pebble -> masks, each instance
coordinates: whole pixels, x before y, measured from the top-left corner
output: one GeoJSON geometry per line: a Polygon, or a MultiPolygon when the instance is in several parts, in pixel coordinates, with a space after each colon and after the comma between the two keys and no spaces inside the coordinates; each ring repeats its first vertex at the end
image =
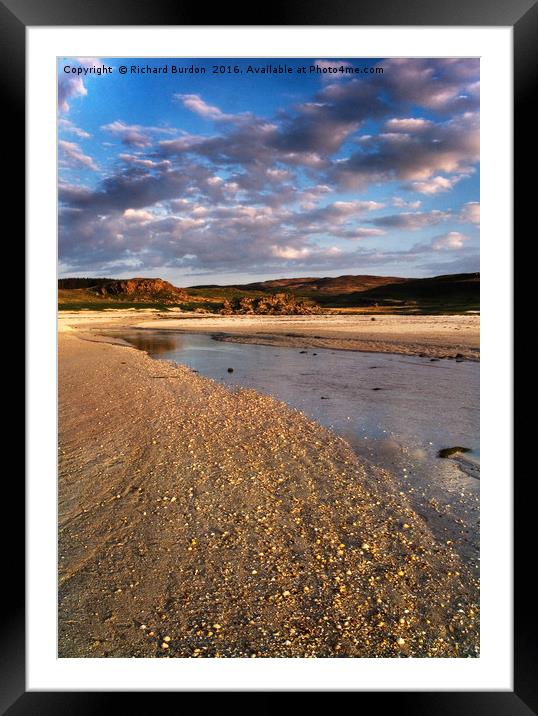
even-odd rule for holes
{"type": "MultiPolygon", "coordinates": [[[[81,583],[65,582],[63,654],[103,656],[108,646],[106,642],[89,651],[93,636],[81,587],[98,596],[101,589],[104,615],[115,601],[122,610],[114,613],[120,636],[111,653],[142,656],[181,657],[257,657],[454,656],[457,643],[460,656],[474,656],[478,645],[478,620],[469,618],[476,589],[447,546],[451,533],[433,543],[422,522],[398,495],[390,473],[385,476],[361,462],[346,444],[273,399],[246,391],[233,392],[189,373],[185,381],[146,381],[141,369],[133,383],[133,394],[120,395],[115,383],[105,375],[104,385],[90,374],[88,390],[99,388],[112,407],[108,425],[115,424],[124,397],[127,416],[126,441],[139,416],[147,452],[142,475],[130,461],[98,476],[112,496],[124,492],[109,511],[106,503],[93,505],[86,518],[95,522],[96,534],[119,527],[123,548],[98,553],[81,583]],[[144,495],[133,499],[128,489],[144,480],[144,495]],[[113,593],[119,584],[136,585],[115,600],[113,593]],[[157,633],[138,619],[143,613],[156,625],[157,633]],[[134,628],[124,635],[121,624],[128,619],[134,628]],[[160,614],[165,605],[169,616],[165,627],[160,614]],[[137,623],[148,640],[136,639],[137,623]],[[67,609],[78,600],[75,617],[67,609]],[[264,577],[250,581],[248,574],[264,577]],[[463,612],[456,615],[457,600],[463,612]]],[[[71,545],[90,539],[75,522],[64,530],[62,542],[69,564],[71,545]]],[[[142,354],[136,356],[137,363],[160,366],[142,354]]],[[[183,376],[180,368],[165,367],[162,372],[183,376]]],[[[97,478],[97,468],[81,476],[86,480],[97,478]]],[[[93,426],[99,438],[106,428],[93,426]]],[[[64,471],[71,467],[69,450],[64,471]]],[[[128,441],[119,445],[127,455],[128,441]]],[[[94,398],[88,391],[85,405],[94,398]]]]}

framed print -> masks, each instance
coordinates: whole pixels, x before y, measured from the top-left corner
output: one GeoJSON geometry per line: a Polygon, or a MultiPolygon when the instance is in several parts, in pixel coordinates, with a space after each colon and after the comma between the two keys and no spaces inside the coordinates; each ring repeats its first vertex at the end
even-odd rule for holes
{"type": "MultiPolygon", "coordinates": [[[[532,1],[494,9],[471,4],[360,8],[291,5],[268,7],[266,16],[239,20],[233,7],[201,24],[200,12],[159,2],[128,9],[120,4],[2,2],[2,44],[9,132],[9,165],[20,168],[25,145],[28,314],[26,569],[13,586],[27,585],[3,643],[5,712],[95,711],[117,691],[353,691],[422,713],[535,713],[535,644],[526,619],[533,606],[520,580],[529,540],[526,487],[515,483],[513,421],[513,215],[528,206],[529,184],[513,180],[513,167],[530,161],[526,128],[534,83],[536,11],[532,1]],[[514,107],[519,139],[513,153],[514,107]]],[[[22,208],[22,184],[13,184],[9,206],[22,208]]]]}

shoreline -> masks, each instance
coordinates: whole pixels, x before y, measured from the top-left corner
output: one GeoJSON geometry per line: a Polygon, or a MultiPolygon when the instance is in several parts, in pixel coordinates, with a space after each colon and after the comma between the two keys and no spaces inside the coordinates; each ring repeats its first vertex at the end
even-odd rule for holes
{"type": "Polygon", "coordinates": [[[182,314],[165,314],[149,310],[141,316],[128,311],[112,311],[105,314],[101,312],[73,313],[63,312],[59,313],[59,325],[92,330],[122,328],[210,334],[217,340],[288,347],[319,348],[412,355],[432,359],[480,360],[479,316],[377,316],[373,322],[370,316],[340,316],[336,315],[310,316],[255,316],[245,315],[225,316],[182,314]]]}
{"type": "Polygon", "coordinates": [[[476,579],[449,546],[436,542],[427,526],[399,492],[391,474],[357,457],[346,441],[277,400],[246,389],[230,390],[183,367],[150,358],[136,349],[85,337],[65,321],[59,332],[60,399],[60,465],[59,482],[60,548],[60,656],[250,657],[379,656],[476,656],[478,652],[478,587],[476,579]]]}

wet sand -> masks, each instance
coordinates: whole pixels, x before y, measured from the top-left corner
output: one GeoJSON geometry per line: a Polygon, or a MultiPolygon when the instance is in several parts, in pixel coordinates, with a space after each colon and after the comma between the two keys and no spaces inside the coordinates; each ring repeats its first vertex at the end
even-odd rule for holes
{"type": "Polygon", "coordinates": [[[94,327],[113,324],[117,327],[125,327],[180,331],[192,333],[208,333],[222,340],[257,344],[325,348],[419,355],[435,358],[456,357],[469,360],[480,360],[480,317],[476,315],[432,316],[400,316],[386,315],[374,317],[363,315],[253,316],[249,315],[224,316],[169,312],[106,311],[96,312],[61,313],[60,322],[81,327],[94,327]]]}
{"type": "MultiPolygon", "coordinates": [[[[344,440],[284,404],[250,390],[231,390],[180,366],[154,360],[133,348],[102,341],[88,326],[134,325],[132,316],[62,317],[59,338],[59,656],[68,657],[339,657],[478,656],[478,580],[447,544],[439,543],[400,493],[390,473],[360,459],[344,440]]],[[[156,319],[157,326],[162,329],[170,319],[156,319]]]]}

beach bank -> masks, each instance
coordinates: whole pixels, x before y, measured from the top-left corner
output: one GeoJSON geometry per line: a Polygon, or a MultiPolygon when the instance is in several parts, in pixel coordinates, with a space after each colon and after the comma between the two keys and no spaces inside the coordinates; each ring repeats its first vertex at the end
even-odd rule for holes
{"type": "MultiPolygon", "coordinates": [[[[310,657],[476,656],[478,648],[478,585],[448,545],[436,542],[425,522],[414,513],[388,473],[357,457],[345,441],[279,401],[250,390],[230,390],[185,368],[154,360],[136,349],[104,342],[89,326],[111,325],[110,316],[62,318],[59,338],[60,436],[59,511],[59,656],[162,657],[310,657]]],[[[142,326],[163,328],[173,321],[148,316],[142,326]]],[[[135,325],[132,314],[122,319],[117,313],[111,323],[135,325]]]]}
{"type": "Polygon", "coordinates": [[[320,348],[417,355],[434,358],[455,358],[478,361],[480,356],[480,316],[475,314],[442,316],[410,316],[380,315],[376,317],[361,315],[338,315],[332,314],[275,316],[253,315],[225,315],[148,311],[87,311],[73,312],[61,311],[59,325],[70,325],[80,328],[123,327],[142,328],[194,333],[209,333],[220,340],[267,345],[320,348]]]}

